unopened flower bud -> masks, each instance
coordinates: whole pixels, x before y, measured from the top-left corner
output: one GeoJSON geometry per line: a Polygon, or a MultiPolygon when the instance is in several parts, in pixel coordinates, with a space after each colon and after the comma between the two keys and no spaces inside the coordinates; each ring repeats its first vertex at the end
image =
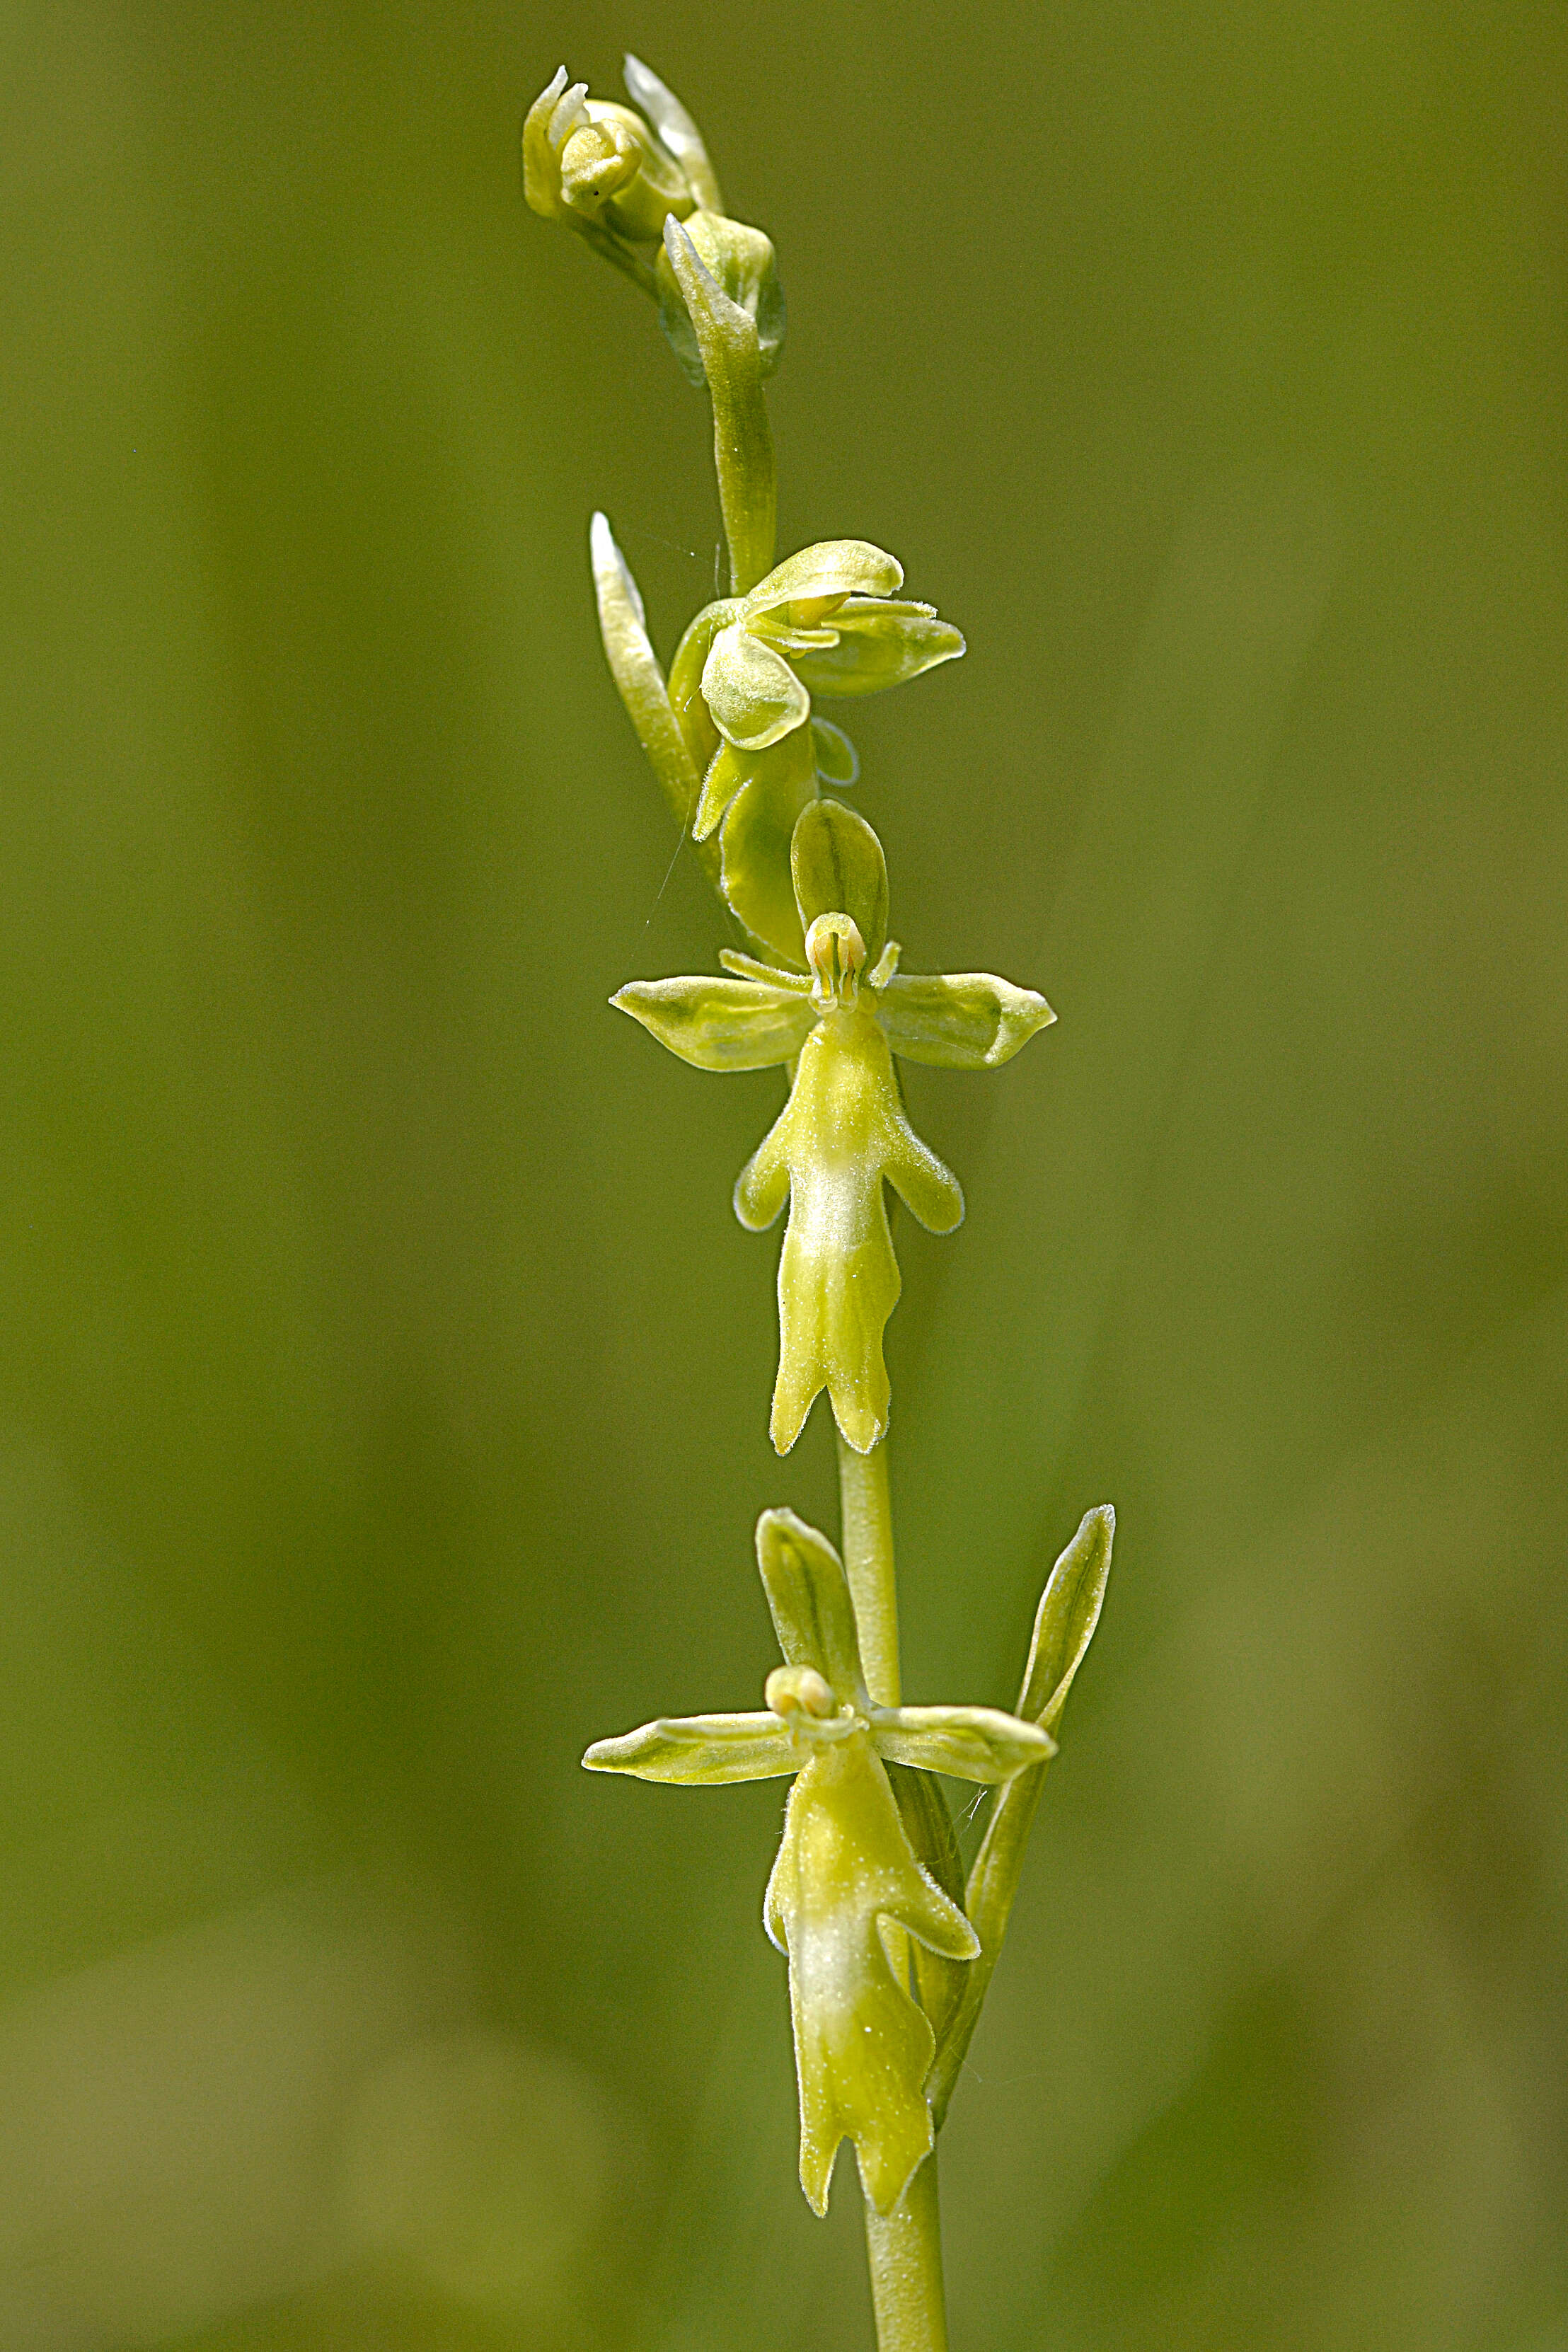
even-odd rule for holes
{"type": "Polygon", "coordinates": [[[684,220],[695,206],[679,165],[636,114],[613,101],[583,100],[581,117],[560,150],[561,191],[565,204],[630,241],[653,244],[662,236],[664,220],[671,212],[684,220]]]}
{"type": "Polygon", "coordinates": [[[691,177],[698,165],[689,153],[684,164],[640,115],[617,102],[591,99],[585,82],[569,84],[563,67],[531,107],[523,129],[524,186],[527,202],[535,212],[572,226],[651,293],[655,292],[652,248],[659,243],[668,216],[688,219],[705,199],[691,177]]]}

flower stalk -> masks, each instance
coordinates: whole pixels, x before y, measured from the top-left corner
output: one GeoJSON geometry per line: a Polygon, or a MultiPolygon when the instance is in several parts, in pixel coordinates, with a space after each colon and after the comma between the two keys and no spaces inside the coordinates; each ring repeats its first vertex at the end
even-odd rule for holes
{"type": "Polygon", "coordinates": [[[779,1352],[769,1430],[785,1455],[823,1393],[837,1427],[842,1549],[784,1507],[762,1512],[755,1556],[783,1659],[763,1679],[760,1709],[653,1720],[588,1748],[588,1769],[689,1787],[776,1777],[791,1784],[763,1924],[787,1960],[800,2108],[800,2183],[816,2212],[826,2211],[839,2147],[851,2143],[864,2189],[868,2261],[879,2352],[946,2352],[936,2143],[997,1959],[1067,1697],[1099,1618],[1114,1523],[1109,1507],[1089,1513],[1044,1591],[1017,1707],[902,1704],[888,1437],[892,1399],[883,1337],[900,1292],[889,1193],[933,1234],[952,1233],[964,1214],[960,1183],[912,1129],[897,1063],[975,1071],[1005,1065],[1056,1017],[1039,993],[989,973],[906,973],[889,927],[889,870],[878,834],[842,798],[860,775],[854,744],[816,706],[901,686],[964,654],[964,638],[929,604],[906,599],[899,560],[863,539],[826,540],[776,560],[776,479],[765,385],[781,357],[785,315],[773,245],[763,232],[727,215],[703,138],[682,104],[645,65],[626,58],[627,108],[556,75],[530,109],[523,131],[524,191],[534,212],[569,227],[651,298],[678,362],[710,394],[730,591],[689,619],[667,670],[656,654],[640,593],[604,515],[594,515],[589,546],[603,642],[615,683],[676,823],[690,838],[732,926],[718,972],[629,981],[611,1001],[684,1063],[708,1072],[779,1068],[785,1100],[734,1184],[736,1215],[755,1233],[785,1217],[778,1264],[779,1352]],[[989,1791],[991,1813],[967,1878],[943,1783],[953,1779],[989,1791]]]}

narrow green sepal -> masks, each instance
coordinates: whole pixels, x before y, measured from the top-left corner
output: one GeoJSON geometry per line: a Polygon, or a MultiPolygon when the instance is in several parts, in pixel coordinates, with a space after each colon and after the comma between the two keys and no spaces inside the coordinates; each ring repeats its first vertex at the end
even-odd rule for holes
{"type": "Polygon", "coordinates": [[[810,1002],[798,992],[745,979],[691,976],[627,983],[609,1000],[616,1008],[628,1013],[670,1051],[695,1067],[720,1072],[762,1069],[795,1060],[816,1018],[810,1002]]]}
{"type": "Polygon", "coordinates": [[[704,607],[689,625],[679,644],[669,669],[668,690],[671,708],[699,773],[707,770],[721,741],[701,691],[701,677],[715,636],[735,618],[740,609],[739,600],[723,599],[704,607]]]}
{"type": "Polygon", "coordinates": [[[1059,1722],[1070,1687],[1098,1625],[1110,1570],[1115,1526],[1115,1510],[1110,1504],[1089,1510],[1074,1538],[1058,1559],[1039,1603],[1018,1709],[1020,1716],[1050,1730],[1059,1722]]]}
{"type": "MultiPolygon", "coordinates": [[[[692,213],[684,222],[687,234],[715,284],[731,301],[751,318],[756,330],[759,364],[764,379],[775,372],[781,359],[786,322],[784,299],[772,242],[763,231],[710,210],[692,213]]],[[[689,381],[700,387],[705,381],[703,357],[691,318],[668,252],[660,250],[654,262],[661,328],[689,381]]]]}
{"type": "Polygon", "coordinates": [[[836,646],[802,652],[795,661],[800,678],[814,696],[847,697],[880,691],[911,679],[936,666],[962,656],[966,648],[962,634],[921,605],[887,604],[853,598],[830,616],[839,640],[836,646]]]}
{"type": "Polygon", "coordinates": [[[874,964],[885,942],[888,920],[888,881],[885,856],[878,835],[866,820],[838,801],[820,797],[807,803],[796,822],[791,845],[791,868],[801,922],[807,930],[819,915],[839,911],[851,917],[860,931],[868,961],[874,964]]]}
{"type": "Polygon", "coordinates": [[[1030,1765],[1047,1762],[1057,1753],[1056,1741],[1036,1725],[984,1706],[874,1708],[870,1717],[871,1738],[879,1753],[892,1761],[987,1785],[1004,1782],[1030,1765]]]}
{"type": "Polygon", "coordinates": [[[1035,1034],[1058,1017],[1042,996],[988,973],[964,973],[947,975],[893,975],[882,984],[878,1013],[894,1052],[922,1064],[962,1069],[994,1068],[1009,1060],[1035,1034]]]}
{"type": "Polygon", "coordinates": [[[781,1649],[789,1665],[816,1669],[842,1701],[866,1703],[854,1609],[840,1556],[829,1540],[786,1508],[764,1510],[756,1526],[756,1548],[759,1570],[781,1649]]]}
{"type": "Polygon", "coordinates": [[[643,62],[627,52],[623,58],[623,79],[630,98],[647,118],[666,150],[676,159],[697,205],[711,213],[722,213],[723,207],[719,184],[702,137],[692,118],[668,86],[643,62]]]}
{"type": "Polygon", "coordinates": [[[593,1743],[582,1759],[590,1770],[623,1773],[647,1780],[691,1785],[719,1785],[785,1776],[799,1770],[801,1756],[788,1730],[772,1710],[755,1713],[722,1714],[652,1721],[627,1734],[593,1743]]]}

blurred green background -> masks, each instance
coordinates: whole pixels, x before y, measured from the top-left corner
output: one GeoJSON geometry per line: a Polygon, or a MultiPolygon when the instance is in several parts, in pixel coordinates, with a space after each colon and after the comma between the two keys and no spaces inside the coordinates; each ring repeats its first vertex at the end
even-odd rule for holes
{"type": "Polygon", "coordinates": [[[779,1093],[684,1070],[605,1007],[622,980],[708,965],[722,934],[690,854],[675,846],[596,643],[586,571],[589,511],[603,505],[629,557],[665,654],[713,586],[716,507],[703,409],[659,341],[651,310],[571,238],[525,214],[516,131],[528,100],[563,59],[604,95],[631,45],[675,85],[708,131],[731,206],[777,240],[793,320],[775,414],[782,543],[865,534],[969,634],[963,664],[852,714],[913,968],[996,968],[1051,996],[1061,1024],[999,1077],[910,1073],[916,1123],[961,1172],[968,1225],[945,1244],[910,1231],[889,1351],[910,1695],[1008,1702],[1039,1581],[1087,1505],[1113,1499],[1119,1560],[1014,1929],[943,2147],[956,2352],[1563,2352],[1568,2345],[1568,746],[1563,296],[1567,19],[1527,0],[982,0],[787,11],[9,0],[4,49],[5,792],[0,793],[0,2341],[8,2352],[850,2352],[869,2343],[853,2175],[816,2224],[795,2182],[783,1966],[759,1933],[780,1791],[694,1794],[588,1780],[586,1740],[659,1711],[752,1703],[772,1656],[749,1531],[765,1504],[828,1517],[834,1479],[822,1409],[781,1465],[765,1442],[774,1244],[743,1234],[728,1204],[779,1093]]]}

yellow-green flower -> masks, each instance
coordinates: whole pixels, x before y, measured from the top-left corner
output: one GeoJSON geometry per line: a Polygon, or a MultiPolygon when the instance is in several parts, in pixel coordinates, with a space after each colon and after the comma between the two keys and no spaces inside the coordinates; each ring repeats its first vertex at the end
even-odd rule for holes
{"type": "Polygon", "coordinates": [[[931,606],[890,602],[902,583],[903,570],[894,557],[865,541],[848,540],[814,544],[780,562],[747,596],[733,601],[732,615],[714,636],[702,670],[702,693],[716,728],[728,743],[741,751],[761,751],[808,719],[811,686],[826,694],[858,694],[889,687],[964,650],[960,633],[935,620],[931,606]]]}
{"type": "MultiPolygon", "coordinates": [[[[569,84],[563,66],[529,110],[523,131],[524,188],[532,210],[591,236],[593,243],[617,248],[607,256],[626,265],[626,247],[656,246],[670,213],[684,220],[700,202],[683,164],[643,119],[625,105],[589,98],[586,82],[569,84]]],[[[635,271],[652,286],[652,250],[635,271]]]]}
{"type": "Polygon", "coordinates": [[[798,921],[804,926],[808,972],[798,976],[726,951],[727,979],[693,977],[626,984],[612,1001],[695,1067],[722,1070],[795,1065],[788,1102],[735,1186],[736,1214],[750,1230],[763,1230],[790,1205],[779,1270],[780,1358],[770,1424],[778,1452],[791,1448],[816,1396],[826,1388],[839,1430],[853,1447],[866,1453],[885,1434],[890,1404],[882,1335],[901,1287],[887,1213],[885,1186],[890,1187],[930,1231],[950,1232],[963,1215],[959,1182],[911,1129],[893,1067],[892,1054],[955,1069],[997,1066],[1054,1017],[1043,997],[988,974],[900,976],[898,946],[887,941],[887,871],[874,831],[841,803],[817,798],[795,824],[791,862],[798,921]]]}
{"type": "Polygon", "coordinates": [[[926,2082],[936,2049],[931,2022],[889,1960],[888,1930],[900,1928],[951,1962],[972,1962],[981,1945],[963,1909],[916,1859],[889,1782],[885,1761],[995,1785],[1055,1754],[1055,1741],[1039,1727],[984,1706],[881,1707],[868,1697],[848,1584],[835,1547],[788,1511],[767,1511],[757,1525],[757,1559],[785,1663],[767,1677],[764,1711],[658,1720],[587,1749],[587,1768],[699,1786],[794,1775],[781,1846],[763,1904],[766,1932],[788,1958],[801,2119],[800,2179],[815,2211],[825,2212],[837,2150],[847,2137],[854,2143],[867,2196],[879,2211],[889,2211],[934,2142],[926,2082]]]}
{"type": "Polygon", "coordinates": [[[692,625],[672,670],[672,688],[694,756],[705,764],[704,783],[693,816],[693,837],[700,843],[721,826],[724,896],[757,938],[797,964],[802,961],[800,935],[790,897],[787,856],[794,824],[821,784],[853,784],[858,769],[852,747],[839,730],[812,714],[814,698],[866,695],[896,686],[965,652],[963,636],[926,604],[897,598],[904,575],[897,559],[867,541],[848,540],[815,543],[779,563],[748,595],[710,606],[692,625]]]}

